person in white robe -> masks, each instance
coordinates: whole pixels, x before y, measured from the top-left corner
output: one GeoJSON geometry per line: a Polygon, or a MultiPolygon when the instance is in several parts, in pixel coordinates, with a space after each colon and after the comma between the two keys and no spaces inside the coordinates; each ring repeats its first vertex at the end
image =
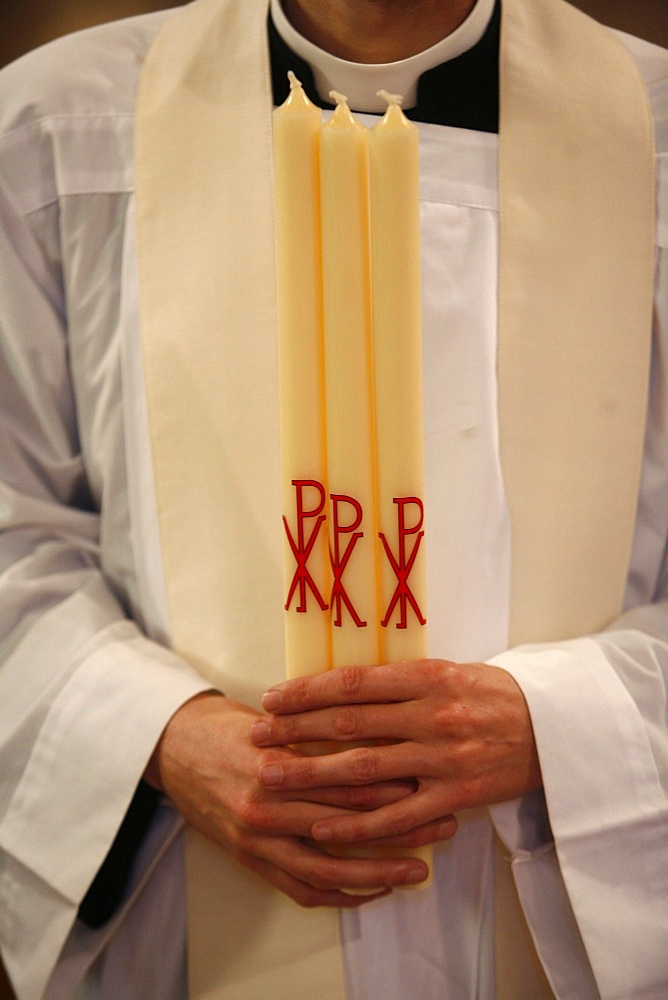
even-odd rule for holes
{"type": "MultiPolygon", "coordinates": [[[[327,675],[284,689],[282,656],[268,639],[255,655],[276,658],[257,679],[213,686],[208,676],[173,648],[146,390],[135,203],[135,113],[140,72],[156,36],[178,14],[170,10],[92,29],[48,46],[4,70],[0,102],[0,650],[0,938],[4,962],[20,999],[88,997],[169,1000],[186,997],[183,820],[301,905],[339,912],[347,1000],[515,997],[658,998],[668,996],[668,746],[666,708],[668,661],[668,440],[665,390],[668,318],[668,53],[647,43],[621,36],[647,87],[654,123],[657,187],[654,320],[651,377],[639,495],[622,615],[596,634],[512,648],[510,640],[511,526],[500,460],[497,387],[498,141],[493,130],[420,122],[426,485],[430,661],[327,675]],[[426,877],[421,861],[331,859],[315,845],[331,840],[434,845],[433,886],[418,892],[391,891],[426,877]],[[114,899],[90,916],[84,905],[123,824],[141,780],[149,805],[123,870],[113,867],[114,899]],[[287,744],[341,736],[341,718],[351,740],[394,737],[402,743],[363,755],[338,754],[307,765],[287,744]],[[510,964],[500,956],[495,867],[511,860],[519,899],[510,964]],[[343,894],[340,887],[384,889],[373,896],[343,894]]],[[[385,36],[353,27],[343,48],[318,5],[274,3],[273,30],[312,71],[321,103],[335,85],[370,124],[381,62],[384,88],[404,94],[410,112],[419,76],[476,48],[498,14],[492,1],[430,5],[423,22],[414,12],[385,36]]],[[[249,378],[263,401],[268,346],[248,344],[249,378]]],[[[280,575],[280,555],[256,566],[252,580],[280,575]]],[[[233,449],[221,457],[233,492],[240,468],[233,449]]],[[[240,933],[221,927],[243,954],[246,916],[238,899],[240,933]]],[[[237,574],[241,557],[222,555],[223,574],[237,574]]],[[[184,271],[199,234],[183,245],[184,271]]],[[[184,366],[184,395],[198,395],[184,366]]],[[[233,996],[258,992],[248,979],[233,996]]],[[[271,460],[259,478],[278,476],[271,460]]],[[[242,384],[231,407],[245,406],[242,384]]]]}

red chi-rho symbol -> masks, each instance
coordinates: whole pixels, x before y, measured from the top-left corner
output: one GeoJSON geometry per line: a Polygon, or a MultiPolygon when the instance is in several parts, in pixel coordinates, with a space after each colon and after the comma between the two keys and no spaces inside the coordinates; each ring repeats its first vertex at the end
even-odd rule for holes
{"type": "Polygon", "coordinates": [[[427,619],[423,616],[416,599],[409,586],[408,580],[416,559],[424,534],[422,527],[424,516],[423,502],[417,497],[393,498],[397,507],[398,537],[398,558],[394,557],[385,534],[379,533],[386,555],[397,580],[397,584],[381,625],[387,627],[397,605],[399,605],[399,620],[396,626],[399,629],[406,629],[408,622],[408,606],[412,608],[420,624],[425,625],[427,619]],[[411,506],[418,507],[418,516],[415,524],[409,527],[406,524],[406,509],[411,506]],[[415,536],[412,548],[408,554],[407,536],[415,536]]]}
{"type": "Polygon", "coordinates": [[[317,480],[293,480],[292,484],[296,490],[297,536],[296,541],[291,533],[286,517],[282,518],[288,540],[297,565],[291,583],[284,609],[288,611],[296,591],[299,591],[299,603],[296,609],[298,613],[307,613],[307,587],[311,592],[321,610],[327,610],[329,606],[323,598],[308,568],[307,564],[326,517],[323,512],[326,502],[326,495],[324,487],[317,480]],[[307,508],[305,494],[306,490],[315,490],[317,499],[314,507],[307,508]],[[307,529],[307,522],[315,522],[309,524],[307,529]]]}
{"type": "Polygon", "coordinates": [[[332,503],[332,547],[330,551],[330,558],[333,574],[331,601],[333,616],[333,626],[342,627],[342,604],[345,606],[357,627],[366,627],[367,623],[360,618],[343,584],[343,575],[355,547],[364,533],[358,530],[363,518],[362,505],[354,498],[344,495],[332,494],[330,498],[332,503]],[[352,520],[346,525],[342,521],[343,516],[341,508],[352,507],[352,520]],[[343,550],[342,536],[348,536],[347,544],[343,550]]]}

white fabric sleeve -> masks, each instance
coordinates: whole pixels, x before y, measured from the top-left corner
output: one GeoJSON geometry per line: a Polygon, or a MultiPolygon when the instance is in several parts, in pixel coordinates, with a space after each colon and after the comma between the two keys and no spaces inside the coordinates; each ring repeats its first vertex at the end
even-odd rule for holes
{"type": "Polygon", "coordinates": [[[665,550],[668,536],[668,401],[665,394],[668,336],[668,257],[663,247],[657,255],[657,306],[649,414],[638,519],[627,588],[625,613],[604,633],[567,642],[519,647],[489,660],[512,674],[522,690],[532,718],[543,776],[544,793],[494,807],[490,812],[500,837],[511,854],[515,882],[536,945],[558,997],[583,996],[582,984],[589,969],[578,967],[578,956],[589,964],[602,1000],[621,1000],[630,996],[652,1000],[668,995],[668,579],[665,550]]]}
{"type": "Polygon", "coordinates": [[[100,519],[88,491],[76,426],[75,404],[69,377],[63,282],[59,259],[59,214],[55,203],[26,214],[8,187],[0,159],[0,650],[0,892],[0,935],[4,960],[22,998],[39,998],[76,915],[77,907],[107,853],[157,739],[171,715],[188,698],[207,687],[189,666],[139,632],[101,572],[99,558],[100,519]]]}
{"type": "Polygon", "coordinates": [[[545,880],[546,853],[552,836],[563,882],[602,999],[630,997],[657,998],[665,996],[668,985],[668,800],[668,741],[666,737],[666,677],[668,673],[668,642],[638,631],[625,630],[557,645],[523,647],[495,657],[491,662],[506,669],[518,681],[529,706],[540,756],[549,826],[539,810],[528,811],[525,802],[504,804],[490,810],[498,832],[512,856],[517,888],[539,952],[554,979],[567,987],[574,969],[562,925],[568,921],[558,879],[545,880]]]}
{"type": "MultiPolygon", "coordinates": [[[[512,856],[515,881],[534,941],[559,996],[584,996],[577,958],[583,948],[602,1000],[657,999],[668,996],[668,658],[668,430],[668,153],[668,86],[660,80],[650,90],[655,119],[658,160],[658,246],[656,262],[655,322],[647,432],[636,528],[623,615],[602,634],[559,643],[513,649],[489,661],[511,673],[521,687],[532,718],[544,781],[544,793],[494,807],[490,812],[499,835],[512,856]]],[[[660,69],[665,78],[665,54],[661,52],[660,69]]]]}
{"type": "Polygon", "coordinates": [[[665,392],[668,333],[668,260],[664,248],[657,257],[658,289],[652,387],[638,520],[627,589],[627,611],[604,633],[567,642],[516,648],[489,660],[512,674],[522,690],[531,714],[543,774],[544,794],[497,806],[490,811],[498,833],[512,856],[515,881],[535,943],[559,997],[582,996],[583,975],[574,958],[582,944],[602,999],[609,1000],[635,997],[656,1000],[668,993],[668,576],[665,550],[668,533],[668,403],[665,392]]]}

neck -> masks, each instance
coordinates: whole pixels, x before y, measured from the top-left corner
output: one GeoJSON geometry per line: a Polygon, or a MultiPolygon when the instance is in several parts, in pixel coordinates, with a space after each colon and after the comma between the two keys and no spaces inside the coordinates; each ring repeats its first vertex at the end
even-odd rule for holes
{"type": "Polygon", "coordinates": [[[475,5],[475,0],[284,0],[285,13],[295,29],[311,42],[341,59],[361,63],[389,63],[402,60],[425,50],[453,32],[466,18],[475,5]]]}

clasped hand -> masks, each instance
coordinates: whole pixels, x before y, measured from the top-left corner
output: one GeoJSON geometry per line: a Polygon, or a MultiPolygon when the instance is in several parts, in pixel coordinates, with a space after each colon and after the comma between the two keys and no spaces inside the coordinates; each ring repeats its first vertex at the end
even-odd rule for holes
{"type": "Polygon", "coordinates": [[[323,847],[329,843],[414,847],[452,837],[456,829],[454,813],[467,807],[510,799],[540,786],[540,773],[530,719],[522,694],[509,674],[493,666],[427,660],[374,667],[349,667],[286,682],[269,690],[263,699],[264,715],[211,691],[188,701],[168,723],[147,771],[147,778],[168,795],[190,824],[265,879],[303,905],[356,906],[399,885],[421,882],[428,875],[423,861],[413,858],[356,859],[330,856],[323,847]],[[336,753],[311,757],[307,744],[333,740],[341,749],[336,753]],[[374,896],[352,893],[382,887],[374,896]]]}
{"type": "Polygon", "coordinates": [[[350,742],[355,748],[321,757],[298,757],[264,764],[259,777],[266,787],[294,792],[314,787],[365,786],[375,782],[413,780],[416,791],[396,801],[359,814],[337,809],[313,825],[309,833],[316,842],[354,842],[392,838],[392,842],[415,846],[451,836],[453,814],[463,809],[512,799],[541,786],[540,768],[529,713],[519,686],[505,670],[480,663],[460,664],[438,660],[427,660],[372,667],[349,667],[286,682],[267,691],[262,703],[269,715],[253,725],[252,737],[257,746],[285,747],[321,740],[335,741],[343,748],[350,742]],[[363,741],[374,741],[370,746],[358,746],[363,741]]]}

